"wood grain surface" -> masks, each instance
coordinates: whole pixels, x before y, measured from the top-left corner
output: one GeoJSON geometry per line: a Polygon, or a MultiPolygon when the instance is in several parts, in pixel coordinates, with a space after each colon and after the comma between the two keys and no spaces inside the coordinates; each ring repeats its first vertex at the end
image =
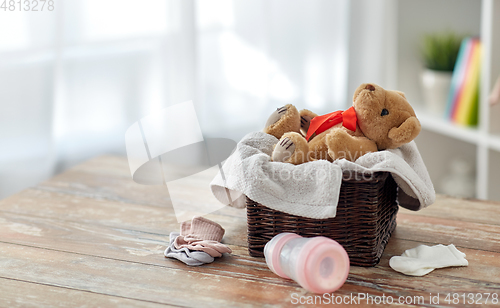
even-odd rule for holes
{"type": "MultiPolygon", "coordinates": [[[[164,258],[163,253],[168,243],[168,233],[180,229],[165,186],[149,186],[136,184],[131,179],[126,158],[106,156],[96,158],[73,168],[45,182],[0,201],[0,307],[157,307],[161,306],[196,307],[308,306],[294,303],[293,299],[301,296],[304,302],[312,295],[290,280],[282,279],[271,272],[263,259],[250,257],[246,248],[246,222],[245,211],[226,207],[206,216],[222,225],[227,232],[223,240],[234,252],[203,266],[190,267],[176,260],[164,258]]],[[[456,305],[444,301],[448,293],[466,294],[500,294],[500,204],[485,201],[463,200],[439,196],[437,202],[428,208],[418,212],[401,209],[398,215],[398,225],[378,266],[369,268],[352,267],[347,281],[333,296],[355,296],[361,293],[373,296],[391,296],[395,302],[401,297],[412,299],[422,295],[425,302],[404,304],[399,306],[479,306],[461,302],[456,305]],[[388,264],[391,257],[422,244],[431,245],[452,243],[466,255],[470,266],[438,269],[423,277],[410,277],[393,271],[388,264]],[[439,294],[439,304],[429,302],[429,296],[439,294]]],[[[207,187],[211,176],[203,174],[183,180],[181,187],[186,204],[204,202],[209,206],[219,206],[207,187]]],[[[385,306],[380,303],[362,301],[363,306],[385,306]]],[[[484,304],[480,307],[500,307],[491,302],[484,304]]]]}

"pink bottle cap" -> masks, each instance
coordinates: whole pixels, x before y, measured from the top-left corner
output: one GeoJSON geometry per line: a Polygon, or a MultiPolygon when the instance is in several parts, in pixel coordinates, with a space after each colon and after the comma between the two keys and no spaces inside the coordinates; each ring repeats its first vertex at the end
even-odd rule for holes
{"type": "Polygon", "coordinates": [[[349,273],[350,268],[348,255],[342,246],[332,239],[320,236],[313,238],[305,244],[297,260],[296,268],[297,282],[306,289],[315,293],[330,293],[340,288],[345,282],[349,273]]]}

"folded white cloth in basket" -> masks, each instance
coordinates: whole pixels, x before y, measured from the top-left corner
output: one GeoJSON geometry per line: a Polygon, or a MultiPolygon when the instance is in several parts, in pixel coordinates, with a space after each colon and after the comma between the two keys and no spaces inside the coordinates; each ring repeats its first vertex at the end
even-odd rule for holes
{"type": "Polygon", "coordinates": [[[337,160],[332,163],[325,160],[320,160],[299,165],[294,165],[286,163],[272,162],[270,156],[278,139],[268,134],[261,132],[253,132],[244,137],[238,144],[234,152],[224,163],[222,169],[210,184],[212,192],[217,199],[224,204],[242,208],[246,206],[245,196],[272,209],[295,215],[319,219],[335,217],[341,184],[343,171],[351,170],[368,174],[380,171],[390,172],[398,185],[398,201],[400,206],[414,210],[418,210],[432,204],[435,200],[435,193],[434,188],[416,145],[413,141],[397,149],[375,152],[364,155],[355,162],[350,162],[344,159],[337,160]]]}

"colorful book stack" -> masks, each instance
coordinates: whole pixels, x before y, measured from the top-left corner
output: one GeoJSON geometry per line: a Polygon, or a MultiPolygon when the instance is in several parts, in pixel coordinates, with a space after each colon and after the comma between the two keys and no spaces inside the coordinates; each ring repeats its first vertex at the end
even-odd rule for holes
{"type": "Polygon", "coordinates": [[[446,116],[455,123],[468,126],[475,126],[478,122],[479,94],[479,85],[482,48],[479,38],[467,38],[462,41],[453,72],[449,96],[448,98],[446,116]]]}

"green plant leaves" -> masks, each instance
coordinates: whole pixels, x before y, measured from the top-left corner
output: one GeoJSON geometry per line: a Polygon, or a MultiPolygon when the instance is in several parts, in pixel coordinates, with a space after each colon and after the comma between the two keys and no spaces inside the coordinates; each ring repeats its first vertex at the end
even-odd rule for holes
{"type": "Polygon", "coordinates": [[[438,33],[428,34],[423,37],[423,44],[422,53],[425,65],[429,69],[441,71],[453,71],[457,56],[463,36],[456,35],[455,33],[449,32],[445,32],[443,33],[438,33]]]}

